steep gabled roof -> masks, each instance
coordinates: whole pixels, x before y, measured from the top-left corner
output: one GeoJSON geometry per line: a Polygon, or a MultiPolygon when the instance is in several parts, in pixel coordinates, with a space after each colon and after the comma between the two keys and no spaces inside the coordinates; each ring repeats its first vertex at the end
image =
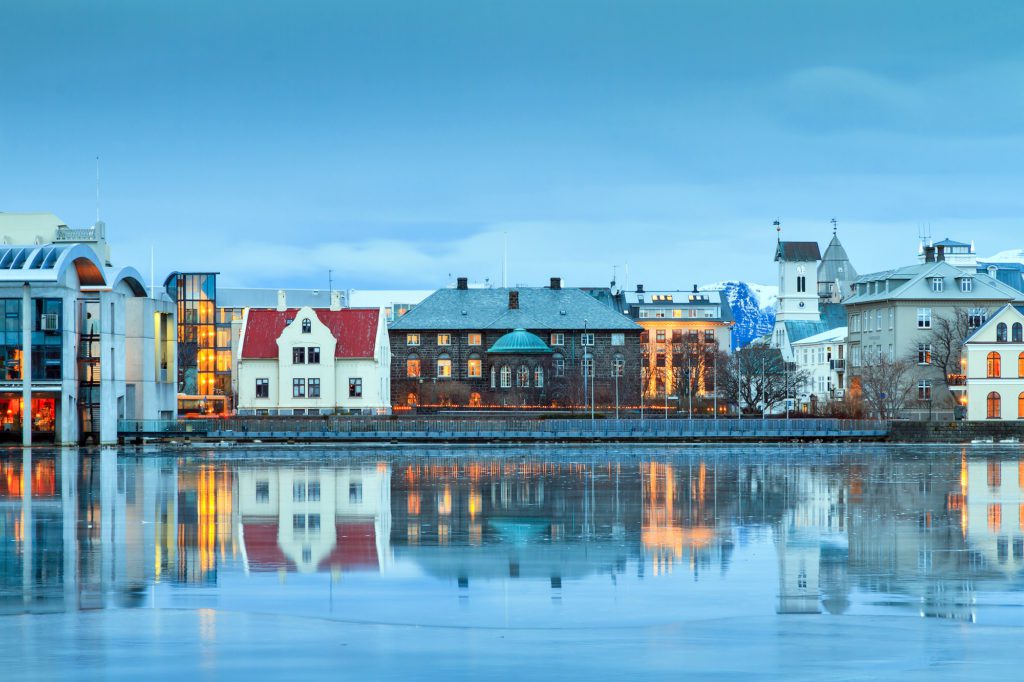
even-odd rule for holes
{"type": "Polygon", "coordinates": [[[777,247],[775,258],[776,261],[783,260],[789,262],[813,262],[821,260],[821,255],[817,242],[779,241],[777,247]]]}
{"type": "MultiPolygon", "coordinates": [[[[380,313],[379,309],[359,309],[351,308],[334,311],[320,308],[312,310],[318,319],[326,326],[337,341],[335,358],[373,358],[374,354],[380,313]]],[[[278,355],[277,340],[290,322],[294,322],[301,308],[291,308],[283,311],[253,308],[248,311],[242,344],[241,358],[246,359],[276,359],[278,355]]]]}
{"type": "Polygon", "coordinates": [[[854,281],[857,277],[857,273],[849,259],[847,253],[836,235],[833,235],[832,239],[826,249],[818,268],[818,282],[839,282],[844,284],[854,281]]]}
{"type": "Polygon", "coordinates": [[[391,325],[392,330],[408,331],[425,330],[543,329],[558,330],[581,330],[585,327],[594,330],[641,330],[629,318],[585,292],[575,288],[552,289],[543,287],[472,289],[449,288],[438,290],[391,325]],[[518,292],[519,308],[509,309],[509,295],[513,290],[518,292]]]}
{"type": "Polygon", "coordinates": [[[1024,293],[986,274],[965,271],[945,261],[922,263],[893,270],[863,275],[856,280],[857,284],[889,281],[893,284],[888,291],[856,293],[844,300],[845,304],[859,304],[896,299],[909,300],[929,300],[968,303],[972,301],[1024,301],[1024,293]],[[931,292],[931,277],[941,277],[952,281],[939,292],[931,292]],[[964,278],[973,278],[973,285],[970,291],[962,291],[956,281],[964,278]]]}

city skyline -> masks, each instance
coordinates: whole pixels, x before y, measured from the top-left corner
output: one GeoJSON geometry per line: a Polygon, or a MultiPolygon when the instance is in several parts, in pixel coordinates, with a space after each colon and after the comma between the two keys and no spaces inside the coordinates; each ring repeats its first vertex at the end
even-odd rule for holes
{"type": "Polygon", "coordinates": [[[1013,30],[1024,9],[1010,2],[984,15],[963,7],[878,2],[726,8],[719,3],[579,4],[494,6],[394,3],[305,4],[297,9],[262,2],[241,13],[203,3],[100,7],[37,4],[5,8],[0,54],[5,90],[19,95],[19,107],[0,107],[0,211],[52,211],[77,228],[95,220],[95,158],[101,157],[100,217],[107,223],[117,263],[147,266],[154,248],[157,279],[173,270],[218,270],[227,285],[325,287],[329,268],[340,286],[361,288],[435,288],[459,276],[499,282],[507,237],[509,283],[541,284],[554,275],[587,287],[611,280],[613,268],[653,287],[679,287],[728,279],[772,283],[773,219],[781,218],[784,238],[825,242],[837,217],[840,235],[862,273],[912,260],[920,228],[930,225],[932,235],[976,242],[981,257],[1017,247],[1021,139],[1016,127],[1022,49],[1013,30]]]}

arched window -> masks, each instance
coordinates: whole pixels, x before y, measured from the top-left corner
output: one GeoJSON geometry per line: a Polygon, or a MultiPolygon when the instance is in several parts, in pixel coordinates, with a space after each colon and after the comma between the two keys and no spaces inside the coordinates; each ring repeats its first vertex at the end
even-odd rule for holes
{"type": "Polygon", "coordinates": [[[1024,352],[1021,352],[1018,357],[1018,378],[1024,378],[1024,352]]]}
{"type": "Polygon", "coordinates": [[[1013,343],[1019,343],[1024,342],[1024,326],[1019,322],[1013,324],[1011,337],[1013,343]]]}
{"type": "Polygon", "coordinates": [[[996,342],[1007,342],[1007,325],[1004,323],[999,323],[996,328],[996,342]]]}
{"type": "Polygon", "coordinates": [[[308,318],[303,318],[301,323],[301,327],[302,333],[311,333],[311,320],[308,318]]]}
{"type": "Polygon", "coordinates": [[[534,373],[534,385],[539,388],[543,388],[544,384],[544,370],[542,366],[536,366],[534,373]]]}
{"type": "Polygon", "coordinates": [[[1001,419],[1001,398],[999,392],[990,392],[987,397],[987,419],[1001,419]]]}
{"type": "Polygon", "coordinates": [[[510,388],[512,385],[512,371],[510,367],[506,365],[501,368],[500,372],[501,384],[501,388],[510,388]]]}
{"type": "Polygon", "coordinates": [[[470,355],[470,356],[467,362],[467,376],[470,378],[482,378],[482,362],[478,354],[474,353],[470,355]]]}
{"type": "Polygon", "coordinates": [[[517,386],[521,388],[526,388],[530,386],[530,372],[528,367],[524,366],[520,366],[517,371],[517,386]]]}
{"type": "Polygon", "coordinates": [[[1018,395],[1018,419],[1024,419],[1024,391],[1018,395]]]}
{"type": "Polygon", "coordinates": [[[617,353],[613,356],[612,369],[612,377],[622,377],[624,373],[624,365],[625,363],[624,358],[621,354],[617,353]]]}
{"type": "Polygon", "coordinates": [[[482,404],[481,394],[478,392],[471,392],[469,400],[469,406],[474,407],[480,407],[482,404]]]}
{"type": "Polygon", "coordinates": [[[417,396],[414,392],[408,393],[406,401],[408,406],[416,406],[418,402],[417,396]]]}
{"type": "Polygon", "coordinates": [[[407,377],[417,377],[421,376],[421,368],[419,356],[413,353],[407,356],[406,365],[407,377]]]}
{"type": "Polygon", "coordinates": [[[997,352],[993,351],[988,353],[987,358],[987,378],[997,378],[1001,377],[1001,355],[997,352]]]}
{"type": "Polygon", "coordinates": [[[443,353],[438,356],[436,368],[436,376],[439,378],[449,378],[453,375],[451,374],[452,362],[450,357],[447,353],[443,353]]]}

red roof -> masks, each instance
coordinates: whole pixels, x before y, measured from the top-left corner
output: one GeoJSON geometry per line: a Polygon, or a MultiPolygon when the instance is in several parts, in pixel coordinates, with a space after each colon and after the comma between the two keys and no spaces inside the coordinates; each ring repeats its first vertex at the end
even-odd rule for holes
{"type": "MultiPolygon", "coordinates": [[[[374,569],[378,567],[375,526],[373,521],[355,521],[335,524],[336,542],[330,554],[318,563],[317,571],[326,571],[332,568],[347,569],[374,569]]],[[[256,572],[275,571],[283,568],[292,572],[296,570],[294,563],[287,558],[278,543],[278,522],[252,522],[243,524],[243,534],[250,571],[256,572]]]]}
{"type": "MultiPolygon", "coordinates": [[[[335,358],[372,358],[374,354],[380,311],[376,309],[349,308],[335,311],[328,309],[313,309],[315,314],[337,340],[335,358]]],[[[284,311],[254,308],[249,310],[242,346],[241,357],[253,359],[276,359],[278,355],[277,341],[290,320],[294,321],[297,317],[299,308],[291,308],[284,311]]]]}

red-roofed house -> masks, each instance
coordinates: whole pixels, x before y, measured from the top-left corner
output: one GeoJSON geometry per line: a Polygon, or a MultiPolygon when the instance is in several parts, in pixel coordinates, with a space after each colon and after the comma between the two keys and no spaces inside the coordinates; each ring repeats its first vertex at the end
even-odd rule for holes
{"type": "Polygon", "coordinates": [[[237,363],[238,389],[238,415],[319,415],[346,412],[381,414],[390,412],[390,347],[385,317],[379,309],[351,308],[248,308],[243,318],[237,363]]]}

